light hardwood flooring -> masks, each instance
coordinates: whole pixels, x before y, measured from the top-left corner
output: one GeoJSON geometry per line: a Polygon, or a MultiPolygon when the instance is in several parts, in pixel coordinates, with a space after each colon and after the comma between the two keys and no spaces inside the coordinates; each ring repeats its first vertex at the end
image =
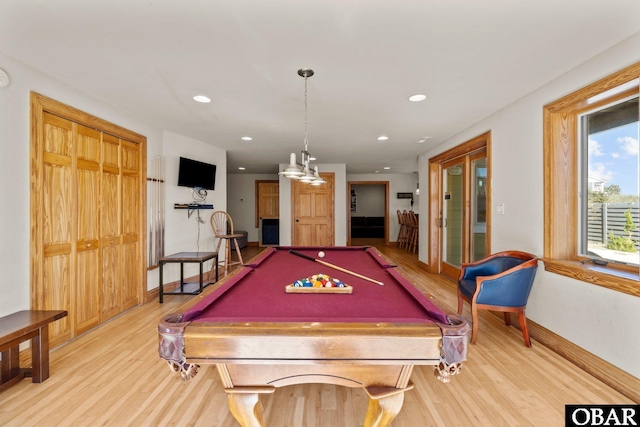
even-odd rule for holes
{"type": "MultiPolygon", "coordinates": [[[[181,306],[189,303],[189,296],[167,296],[163,305],[154,302],[138,307],[51,352],[51,377],[42,384],[33,384],[27,378],[0,394],[0,426],[204,426],[229,427],[238,425],[228,410],[226,395],[214,366],[203,366],[193,380],[183,383],[157,355],[157,323],[164,314],[182,311],[181,306]]],[[[452,426],[564,426],[564,404],[623,404],[631,401],[535,341],[532,348],[525,348],[519,329],[505,326],[497,316],[481,312],[478,342],[472,347],[462,373],[447,384],[436,381],[432,367],[415,367],[412,377],[415,389],[406,393],[404,406],[392,425],[398,427],[452,426]]],[[[367,403],[363,390],[317,384],[279,388],[274,394],[262,396],[267,423],[271,427],[338,427],[362,426],[367,403]]],[[[406,276],[447,312],[456,312],[455,284],[439,276],[429,275],[419,268],[416,257],[396,248],[381,247],[381,251],[401,265],[406,276]]],[[[243,257],[250,258],[258,249],[249,247],[243,257]]],[[[464,316],[470,317],[467,305],[464,316]]]]}

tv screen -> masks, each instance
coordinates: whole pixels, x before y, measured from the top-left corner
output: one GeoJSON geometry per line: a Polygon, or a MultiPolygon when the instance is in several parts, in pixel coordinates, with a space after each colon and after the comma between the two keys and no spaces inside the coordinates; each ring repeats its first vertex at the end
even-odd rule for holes
{"type": "Polygon", "coordinates": [[[180,157],[178,182],[178,186],[190,187],[195,188],[200,188],[208,190],[215,190],[216,165],[206,163],[186,158],[180,157]]]}

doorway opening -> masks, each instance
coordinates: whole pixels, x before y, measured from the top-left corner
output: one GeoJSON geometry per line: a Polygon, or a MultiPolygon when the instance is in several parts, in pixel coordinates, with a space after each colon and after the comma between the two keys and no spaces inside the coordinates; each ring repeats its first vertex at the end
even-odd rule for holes
{"type": "Polygon", "coordinates": [[[348,183],[348,240],[348,245],[355,246],[373,246],[388,245],[389,239],[389,220],[388,216],[389,206],[389,181],[353,181],[348,183]]]}

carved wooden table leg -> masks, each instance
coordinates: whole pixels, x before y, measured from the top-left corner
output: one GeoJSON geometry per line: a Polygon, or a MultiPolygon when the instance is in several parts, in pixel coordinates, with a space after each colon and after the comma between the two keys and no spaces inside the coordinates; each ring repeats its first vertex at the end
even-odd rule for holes
{"type": "Polygon", "coordinates": [[[235,419],[239,422],[242,427],[265,427],[264,410],[260,400],[260,394],[275,392],[275,387],[263,386],[265,387],[237,387],[224,389],[228,395],[228,401],[230,410],[235,419]]]}
{"type": "Polygon", "coordinates": [[[369,397],[369,403],[364,423],[364,427],[385,427],[390,425],[390,424],[400,411],[402,407],[404,399],[404,392],[413,389],[413,384],[409,383],[408,387],[399,389],[391,387],[366,387],[365,391],[369,397]]]}

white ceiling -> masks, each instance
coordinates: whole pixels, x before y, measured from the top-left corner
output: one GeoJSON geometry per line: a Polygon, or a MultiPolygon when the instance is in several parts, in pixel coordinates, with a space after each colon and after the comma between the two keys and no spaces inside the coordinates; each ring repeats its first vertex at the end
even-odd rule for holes
{"type": "Polygon", "coordinates": [[[391,173],[416,171],[418,154],[505,106],[640,30],[640,0],[631,0],[301,0],[0,0],[0,51],[49,74],[149,124],[204,141],[228,150],[229,173],[236,173],[239,166],[247,167],[246,173],[276,173],[278,163],[286,163],[289,152],[302,150],[304,130],[304,81],[296,71],[307,66],[316,72],[309,80],[309,151],[322,163],[346,163],[348,173],[370,173],[389,165],[391,173]],[[406,99],[414,93],[426,93],[427,101],[413,104],[406,99]],[[198,104],[191,99],[196,93],[212,97],[211,104],[198,104]],[[376,141],[377,136],[389,135],[389,141],[376,141]],[[254,139],[248,142],[239,139],[246,134],[254,139]],[[425,143],[417,143],[424,136],[432,137],[425,143]]]}

